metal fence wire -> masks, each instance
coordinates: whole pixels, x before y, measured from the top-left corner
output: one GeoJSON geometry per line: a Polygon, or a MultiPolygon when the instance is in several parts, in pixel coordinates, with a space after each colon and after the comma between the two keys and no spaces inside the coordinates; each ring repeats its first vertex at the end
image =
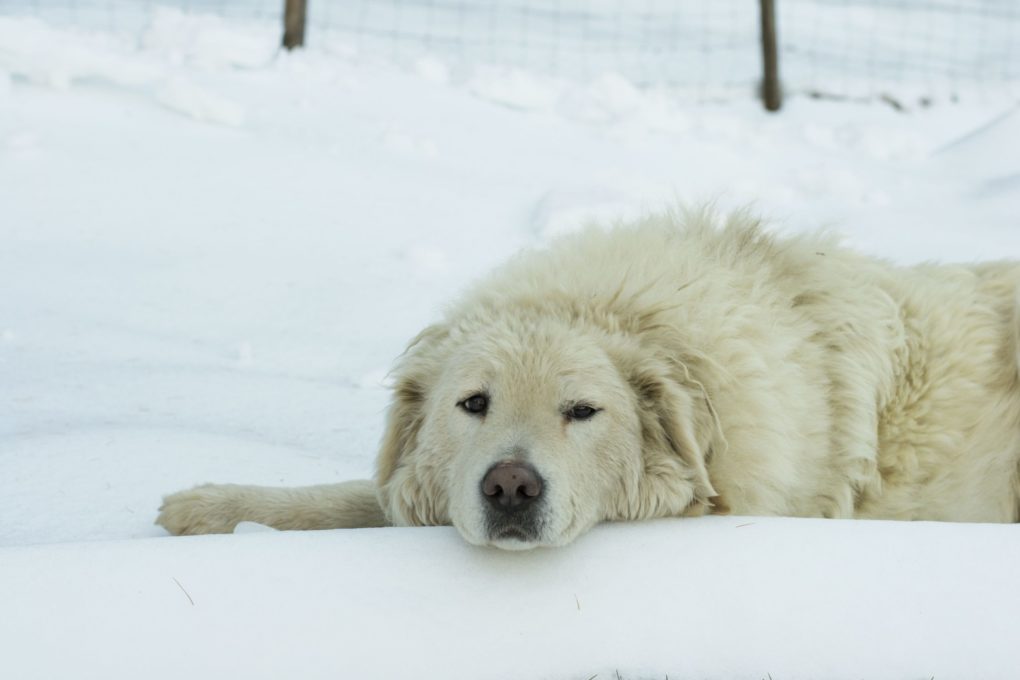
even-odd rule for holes
{"type": "MultiPolygon", "coordinates": [[[[620,75],[638,85],[671,88],[697,101],[726,100],[756,96],[761,76],[759,0],[312,0],[308,0],[307,45],[348,50],[370,59],[411,62],[427,54],[443,60],[453,69],[490,65],[522,69],[568,79],[592,79],[608,72],[620,75]]],[[[1020,95],[1020,0],[776,0],[781,75],[785,94],[844,99],[884,99],[913,103],[995,94],[1020,95]]],[[[140,36],[160,5],[191,13],[206,13],[237,20],[281,22],[284,0],[0,0],[0,15],[28,15],[89,28],[140,36]]]]}

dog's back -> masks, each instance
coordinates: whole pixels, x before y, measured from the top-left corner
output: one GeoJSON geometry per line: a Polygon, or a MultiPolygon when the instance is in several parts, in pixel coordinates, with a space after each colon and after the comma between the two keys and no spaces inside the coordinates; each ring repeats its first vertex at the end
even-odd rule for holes
{"type": "Polygon", "coordinates": [[[900,270],[883,285],[899,307],[904,341],[895,351],[895,380],[892,389],[879,404],[879,471],[881,475],[882,493],[862,498],[857,515],[867,517],[969,521],[1016,521],[1018,517],[1018,462],[1020,458],[1020,375],[1018,371],[1018,324],[1017,293],[1020,282],[1020,264],[1000,263],[970,267],[926,265],[900,270]]]}

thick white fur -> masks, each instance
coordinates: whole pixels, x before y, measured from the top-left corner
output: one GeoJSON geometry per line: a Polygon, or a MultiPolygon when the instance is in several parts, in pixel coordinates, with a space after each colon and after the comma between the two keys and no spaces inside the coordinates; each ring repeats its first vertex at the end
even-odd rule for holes
{"type": "Polygon", "coordinates": [[[174,534],[225,532],[244,519],[289,529],[452,523],[472,543],[511,548],[564,544],[597,522],[731,511],[736,514],[1016,522],[1020,505],[1020,317],[1018,311],[1019,264],[900,267],[849,252],[825,236],[777,238],[764,234],[750,215],[738,213],[719,226],[709,212],[660,215],[608,230],[593,228],[560,241],[549,250],[523,253],[475,287],[436,325],[419,334],[395,368],[396,384],[373,487],[366,482],[290,490],[208,485],[166,497],[158,522],[174,534]],[[529,460],[547,481],[541,536],[530,544],[487,537],[479,481],[493,463],[510,458],[529,460]],[[455,404],[482,389],[490,395],[490,410],[483,419],[466,413],[455,404]],[[582,423],[562,418],[562,406],[577,401],[590,402],[603,410],[582,423]]]}

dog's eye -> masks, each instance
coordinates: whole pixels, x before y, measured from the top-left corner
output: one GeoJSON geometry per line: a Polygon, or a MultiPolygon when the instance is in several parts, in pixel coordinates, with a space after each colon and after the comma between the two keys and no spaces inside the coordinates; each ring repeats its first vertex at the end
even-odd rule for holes
{"type": "Polygon", "coordinates": [[[484,415],[488,407],[488,397],[484,394],[476,394],[458,403],[460,407],[469,413],[476,415],[484,415]]]}
{"type": "Polygon", "coordinates": [[[572,406],[565,414],[566,417],[571,420],[585,420],[589,419],[593,416],[600,410],[588,404],[580,403],[572,406]]]}

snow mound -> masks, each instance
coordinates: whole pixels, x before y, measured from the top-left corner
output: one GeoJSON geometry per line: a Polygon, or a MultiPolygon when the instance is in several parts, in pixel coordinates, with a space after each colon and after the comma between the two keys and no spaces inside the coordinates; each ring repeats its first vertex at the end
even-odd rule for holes
{"type": "Polygon", "coordinates": [[[0,592],[7,612],[0,620],[6,674],[21,680],[79,677],[170,679],[222,676],[275,679],[441,677],[445,679],[561,678],[657,678],[903,679],[932,677],[1013,680],[1016,668],[1015,621],[1020,605],[1020,586],[1015,576],[1020,550],[1013,526],[712,517],[602,526],[567,548],[511,553],[467,546],[451,528],[265,533],[0,549],[0,592]]]}
{"type": "Polygon", "coordinates": [[[245,111],[241,106],[232,101],[181,78],[172,78],[157,90],[156,100],[169,109],[200,121],[221,124],[234,127],[242,126],[245,119],[245,111]]]}
{"type": "Polygon", "coordinates": [[[203,69],[220,69],[232,67],[251,68],[266,66],[278,50],[278,26],[271,22],[240,22],[211,14],[197,13],[186,13],[178,9],[167,7],[156,7],[150,24],[141,36],[141,44],[144,50],[162,55],[172,63],[187,64],[203,69]]]}
{"type": "Polygon", "coordinates": [[[637,217],[647,212],[639,200],[611,187],[587,186],[552,190],[543,195],[536,204],[531,217],[531,228],[540,241],[550,241],[559,236],[576,231],[590,224],[610,224],[614,222],[637,217]]]}
{"type": "Polygon", "coordinates": [[[980,182],[978,193],[993,193],[1016,186],[1020,173],[1020,158],[1011,153],[995,153],[994,149],[1007,149],[1020,138],[1020,105],[1004,112],[999,116],[947,144],[937,151],[936,160],[963,173],[969,174],[980,182]]]}
{"type": "Polygon", "coordinates": [[[149,83],[158,77],[159,69],[142,61],[123,58],[129,49],[123,41],[108,35],[55,28],[34,19],[11,18],[0,15],[0,72],[6,71],[13,77],[59,89],[65,89],[76,83],[96,82],[131,88],[149,83]]]}

